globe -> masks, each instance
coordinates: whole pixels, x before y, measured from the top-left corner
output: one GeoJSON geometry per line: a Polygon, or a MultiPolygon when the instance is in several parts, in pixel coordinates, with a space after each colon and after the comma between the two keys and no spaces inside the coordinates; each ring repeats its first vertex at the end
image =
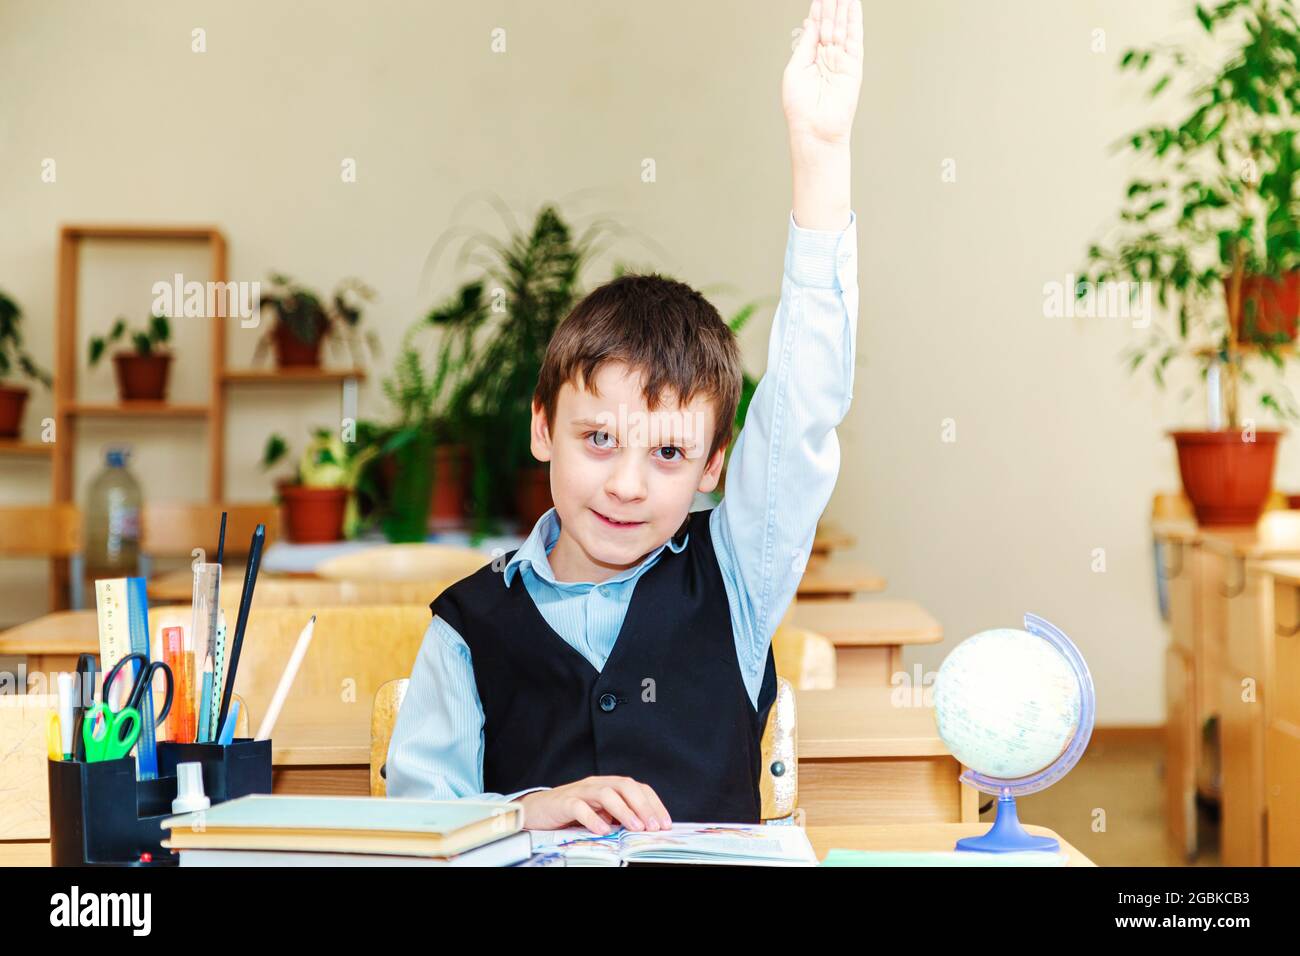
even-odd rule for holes
{"type": "Polygon", "coordinates": [[[955,758],[967,768],[960,780],[998,797],[998,817],[987,834],[958,840],[957,849],[996,852],[1060,849],[1056,839],[1029,835],[1019,824],[1014,798],[1050,787],[1074,766],[1087,747],[1093,726],[1096,699],[1088,668],[1076,646],[1061,631],[1042,618],[1027,613],[1023,629],[1001,628],[979,632],[960,643],[944,659],[934,684],[935,716],[939,735],[955,758]]]}

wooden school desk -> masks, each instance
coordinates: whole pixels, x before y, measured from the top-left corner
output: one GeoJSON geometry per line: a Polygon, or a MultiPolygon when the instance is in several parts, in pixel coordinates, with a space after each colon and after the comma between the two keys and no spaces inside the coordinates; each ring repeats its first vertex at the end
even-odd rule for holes
{"type": "Polygon", "coordinates": [[[863,563],[834,557],[823,562],[814,562],[807,565],[797,591],[798,598],[821,600],[833,598],[849,598],[856,594],[883,591],[886,586],[885,580],[872,569],[863,563]]]}
{"type": "Polygon", "coordinates": [[[96,612],[92,610],[56,611],[0,632],[0,656],[25,657],[29,675],[75,671],[77,658],[80,653],[99,653],[96,612]]]}
{"type": "Polygon", "coordinates": [[[937,621],[916,602],[872,598],[865,600],[841,599],[798,601],[791,608],[787,621],[790,625],[823,635],[836,646],[836,686],[889,686],[894,675],[903,671],[902,651],[904,646],[940,643],[943,638],[942,628],[937,621]]]}
{"type": "Polygon", "coordinates": [[[1300,560],[1281,560],[1248,564],[1248,574],[1258,594],[1229,635],[1229,659],[1232,669],[1225,675],[1223,720],[1224,764],[1223,856],[1224,865],[1261,863],[1278,866],[1300,866],[1300,626],[1300,560]],[[1247,675],[1258,675],[1253,702],[1243,692],[1242,679],[1247,675]]]}
{"type": "MultiPolygon", "coordinates": [[[[807,826],[806,832],[819,861],[833,848],[859,850],[927,852],[952,850],[957,839],[985,832],[990,824],[984,823],[966,824],[941,823],[937,824],[908,824],[807,826]]],[[[48,842],[0,842],[0,868],[20,866],[48,866],[50,862],[48,842]]],[[[1060,840],[1062,852],[1068,856],[1066,866],[1089,867],[1095,864],[1052,830],[1041,826],[1025,825],[1030,834],[1050,836],[1060,840]]]]}
{"type": "Polygon", "coordinates": [[[1163,553],[1161,573],[1168,587],[1170,642],[1166,657],[1167,741],[1166,776],[1166,813],[1171,842],[1189,860],[1197,852],[1195,794],[1223,805],[1223,863],[1230,865],[1261,865],[1264,861],[1262,758],[1265,721],[1262,706],[1271,683],[1271,645],[1263,637],[1271,616],[1271,589],[1254,564],[1270,558],[1300,557],[1300,511],[1268,511],[1255,526],[1236,528],[1202,528],[1187,520],[1154,521],[1153,531],[1163,553]],[[1254,701],[1243,699],[1244,681],[1253,684],[1254,701]]]}
{"type": "Polygon", "coordinates": [[[796,691],[797,743],[799,761],[798,806],[805,811],[807,825],[978,822],[979,793],[958,781],[962,768],[939,738],[932,707],[898,696],[909,691],[885,687],[796,691]]]}

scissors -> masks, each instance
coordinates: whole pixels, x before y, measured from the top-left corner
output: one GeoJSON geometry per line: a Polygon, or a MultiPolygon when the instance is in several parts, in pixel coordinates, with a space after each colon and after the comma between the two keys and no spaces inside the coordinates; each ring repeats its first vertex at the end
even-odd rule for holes
{"type": "Polygon", "coordinates": [[[93,704],[85,713],[82,729],[87,761],[113,760],[126,756],[136,744],[141,732],[141,719],[140,708],[144,693],[151,685],[155,674],[161,671],[166,677],[166,696],[162,711],[156,722],[159,726],[169,713],[173,698],[174,684],[172,670],[163,662],[149,662],[146,655],[137,652],[128,654],[119,660],[106,676],[103,687],[104,700],[93,704]],[[123,667],[131,661],[137,662],[140,667],[123,706],[114,712],[106,702],[110,690],[123,667]],[[97,724],[103,733],[96,736],[97,724]]]}

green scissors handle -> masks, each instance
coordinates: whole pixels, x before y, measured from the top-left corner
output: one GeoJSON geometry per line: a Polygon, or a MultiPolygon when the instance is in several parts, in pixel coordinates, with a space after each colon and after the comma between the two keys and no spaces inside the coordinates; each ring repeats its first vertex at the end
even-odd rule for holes
{"type": "Polygon", "coordinates": [[[138,710],[130,705],[114,712],[98,701],[86,713],[82,728],[87,760],[92,762],[118,759],[126,756],[137,743],[141,730],[141,718],[138,710]],[[102,735],[96,736],[95,732],[97,725],[103,729],[102,735]]]}

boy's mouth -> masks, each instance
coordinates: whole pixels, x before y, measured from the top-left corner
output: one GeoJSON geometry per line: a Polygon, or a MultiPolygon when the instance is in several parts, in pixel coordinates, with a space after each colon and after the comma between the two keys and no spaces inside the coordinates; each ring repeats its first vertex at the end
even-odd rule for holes
{"type": "Polygon", "coordinates": [[[615,519],[593,509],[590,510],[607,526],[614,528],[628,529],[642,526],[646,522],[638,521],[622,521],[615,519]]]}

